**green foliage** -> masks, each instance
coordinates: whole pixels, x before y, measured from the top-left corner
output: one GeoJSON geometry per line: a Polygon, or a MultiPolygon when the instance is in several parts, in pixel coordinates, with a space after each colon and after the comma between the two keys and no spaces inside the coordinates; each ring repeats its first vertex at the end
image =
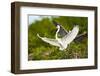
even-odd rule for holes
{"type": "Polygon", "coordinates": [[[61,59],[66,59],[81,58],[86,58],[88,57],[87,42],[87,37],[85,38],[80,42],[74,42],[74,41],[70,44],[69,44],[67,49],[63,51],[60,51],[58,47],[56,47],[44,42],[40,39],[37,37],[37,33],[44,37],[44,36],[50,38],[55,38],[55,33],[57,29],[56,28],[53,24],[51,20],[54,20],[58,22],[67,30],[73,30],[71,29],[75,26],[73,25],[79,25],[79,34],[86,32],[87,32],[88,20],[86,17],[72,17],[64,16],[60,16],[58,17],[53,17],[49,18],[47,17],[40,20],[38,20],[29,25],[28,30],[28,55],[29,55],[28,59],[31,60],[46,60],[61,59]]]}

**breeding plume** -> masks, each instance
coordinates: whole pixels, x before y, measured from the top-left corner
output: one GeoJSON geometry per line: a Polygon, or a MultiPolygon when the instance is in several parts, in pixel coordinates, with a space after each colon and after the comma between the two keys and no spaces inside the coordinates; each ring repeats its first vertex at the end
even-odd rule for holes
{"type": "MultiPolygon", "coordinates": [[[[67,48],[68,44],[70,44],[76,37],[79,31],[79,26],[77,25],[73,27],[72,31],[67,32],[66,30],[66,34],[61,32],[62,29],[65,30],[64,28],[61,28],[61,27],[58,23],[56,27],[57,27],[56,35],[55,33],[55,39],[48,38],[46,37],[41,37],[38,33],[37,35],[40,39],[47,43],[51,44],[51,45],[59,47],[59,50],[65,50],[67,48]],[[59,38],[58,39],[58,34],[61,33],[62,33],[63,37],[59,38]]],[[[64,32],[64,31],[63,30],[63,32],[64,32]]]]}

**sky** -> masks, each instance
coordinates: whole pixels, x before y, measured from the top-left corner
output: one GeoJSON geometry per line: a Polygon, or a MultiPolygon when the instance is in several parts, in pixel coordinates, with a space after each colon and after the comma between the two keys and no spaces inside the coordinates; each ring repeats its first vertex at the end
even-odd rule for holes
{"type": "Polygon", "coordinates": [[[40,18],[40,16],[29,16],[29,24],[30,24],[36,20],[39,20],[40,18]]]}

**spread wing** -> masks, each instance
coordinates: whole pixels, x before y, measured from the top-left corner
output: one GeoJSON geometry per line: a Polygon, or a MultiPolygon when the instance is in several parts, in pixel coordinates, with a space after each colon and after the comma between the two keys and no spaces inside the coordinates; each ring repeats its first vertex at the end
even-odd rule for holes
{"type": "Polygon", "coordinates": [[[60,26],[60,29],[58,33],[60,36],[64,36],[69,33],[64,29],[62,25],[54,21],[53,20],[53,24],[57,27],[58,26],[60,26]]]}
{"type": "Polygon", "coordinates": [[[72,30],[71,32],[70,32],[61,39],[63,43],[68,44],[72,42],[76,37],[79,31],[79,27],[77,26],[75,26],[72,30]]]}
{"type": "Polygon", "coordinates": [[[59,44],[57,40],[44,37],[39,36],[39,34],[36,35],[43,41],[52,45],[60,47],[59,46],[59,44]]]}

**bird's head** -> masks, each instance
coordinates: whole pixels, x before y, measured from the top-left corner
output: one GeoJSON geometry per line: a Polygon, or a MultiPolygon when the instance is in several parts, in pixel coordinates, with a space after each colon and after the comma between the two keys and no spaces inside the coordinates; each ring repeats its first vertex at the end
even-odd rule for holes
{"type": "Polygon", "coordinates": [[[58,24],[56,28],[59,29],[60,29],[60,26],[58,24]]]}

